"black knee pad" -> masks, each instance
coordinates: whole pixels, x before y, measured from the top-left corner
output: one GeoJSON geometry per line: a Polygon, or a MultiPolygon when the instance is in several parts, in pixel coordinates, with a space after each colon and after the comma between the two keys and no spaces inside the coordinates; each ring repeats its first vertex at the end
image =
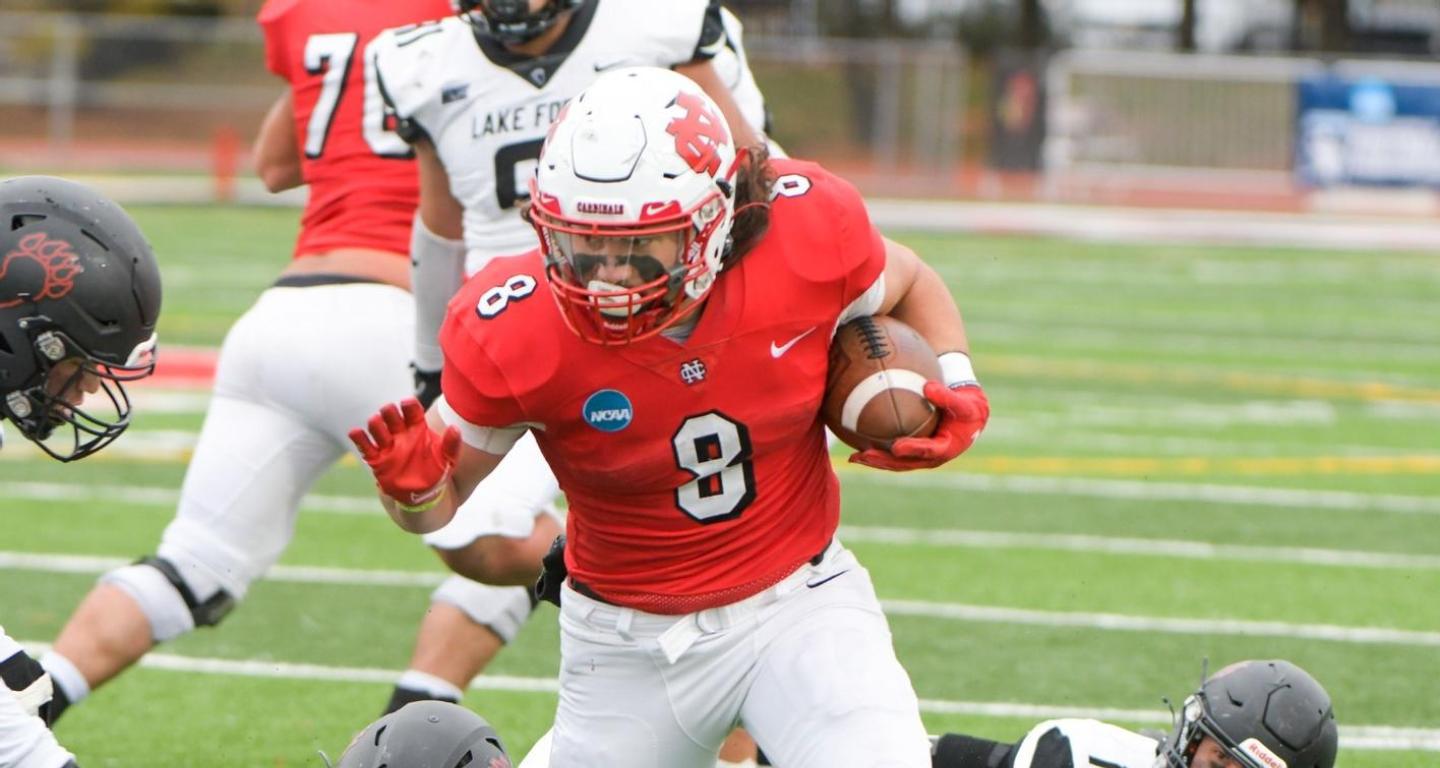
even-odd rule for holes
{"type": "Polygon", "coordinates": [[[146,556],[136,561],[136,565],[150,566],[160,572],[175,589],[185,602],[197,627],[206,627],[215,626],[229,614],[236,604],[234,597],[223,588],[218,590],[204,601],[200,601],[181,576],[177,568],[170,562],[157,556],[146,556]]]}

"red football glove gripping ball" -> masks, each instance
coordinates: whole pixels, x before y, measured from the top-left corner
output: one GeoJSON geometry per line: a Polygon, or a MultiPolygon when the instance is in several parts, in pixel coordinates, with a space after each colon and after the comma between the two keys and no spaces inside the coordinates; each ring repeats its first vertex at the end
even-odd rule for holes
{"type": "Polygon", "coordinates": [[[414,514],[429,510],[443,497],[445,486],[458,458],[461,440],[459,431],[453,426],[447,428],[442,436],[434,433],[426,422],[425,411],[415,398],[407,398],[398,405],[387,404],[368,420],[367,429],[355,428],[348,435],[375,476],[377,485],[384,494],[395,500],[402,511],[414,514]]]}
{"type": "Polygon", "coordinates": [[[871,449],[850,455],[849,461],[880,469],[895,471],[935,468],[957,457],[971,446],[986,426],[989,415],[988,401],[982,389],[975,385],[960,386],[952,389],[937,381],[928,381],[923,388],[924,395],[942,414],[933,436],[923,438],[911,437],[896,439],[888,452],[877,449],[871,449]]]}

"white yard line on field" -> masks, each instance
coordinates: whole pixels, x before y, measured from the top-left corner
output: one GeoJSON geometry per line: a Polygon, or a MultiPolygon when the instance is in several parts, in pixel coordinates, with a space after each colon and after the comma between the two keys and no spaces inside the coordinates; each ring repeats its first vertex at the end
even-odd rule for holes
{"type": "MultiPolygon", "coordinates": [[[[358,683],[394,684],[401,671],[368,667],[348,667],[268,661],[240,660],[194,657],[151,652],[140,661],[142,667],[175,672],[293,680],[307,680],[358,683]]],[[[1065,717],[1091,718],[1145,724],[1169,725],[1171,716],[1163,712],[1096,707],[1074,707],[1014,702],[980,702],[921,699],[921,712],[1041,720],[1065,717]]],[[[1440,751],[1440,730],[1379,725],[1350,725],[1341,727],[1341,746],[1350,749],[1440,751]]],[[[549,677],[530,677],[486,674],[474,679],[470,689],[530,693],[555,694],[559,688],[558,679],[549,677]]],[[[49,647],[44,643],[21,641],[31,654],[40,655],[49,647]]]]}
{"type": "MultiPolygon", "coordinates": [[[[914,487],[941,488],[985,493],[1063,495],[1142,501],[1182,501],[1272,507],[1304,510],[1377,511],[1440,516],[1440,497],[1201,483],[1029,475],[983,475],[944,470],[898,474],[855,469],[838,458],[835,467],[845,481],[914,487]]],[[[158,503],[163,498],[172,504],[179,496],[174,490],[154,487],[100,484],[80,486],[65,483],[8,481],[0,489],[0,497],[49,501],[72,500],[110,500],[158,503]]],[[[302,504],[306,507],[335,512],[370,513],[379,509],[378,502],[362,497],[309,495],[302,504]]]]}
{"type": "Polygon", "coordinates": [[[1204,560],[1260,562],[1385,569],[1440,570],[1440,556],[1330,549],[1216,544],[1196,541],[1111,537],[1075,534],[1040,534],[948,529],[924,529],[893,527],[842,526],[839,535],[844,541],[888,544],[991,549],[1027,549],[1150,556],[1204,560]]]}
{"type": "MultiPolygon", "coordinates": [[[[1382,569],[1440,570],[1440,556],[1430,555],[1315,548],[1218,544],[1197,541],[1115,537],[1075,534],[1041,534],[935,528],[937,529],[842,525],[839,536],[848,541],[883,544],[992,549],[1026,549],[1170,557],[1200,560],[1280,563],[1382,569]]],[[[15,482],[7,484],[0,496],[41,501],[105,501],[171,507],[178,503],[179,493],[166,488],[131,486],[79,486],[42,482],[15,482]]],[[[379,515],[379,501],[364,497],[311,494],[303,502],[304,509],[343,515],[379,515]]]]}
{"type": "Polygon", "coordinates": [[[1125,631],[1193,635],[1230,635],[1331,641],[1335,642],[1440,647],[1440,633],[1398,629],[1213,618],[1152,617],[1104,613],[1066,612],[908,600],[881,600],[884,611],[891,616],[915,616],[985,623],[1016,624],[1051,627],[1073,627],[1105,631],[1125,631]]]}
{"type": "Polygon", "coordinates": [[[1314,510],[1375,511],[1433,515],[1440,515],[1440,498],[1435,497],[1253,486],[1028,475],[983,475],[944,470],[899,474],[852,469],[844,465],[836,465],[845,479],[879,484],[927,487],[993,493],[1064,495],[1144,501],[1188,501],[1314,510]]]}
{"type": "MultiPolygon", "coordinates": [[[[1379,627],[1364,627],[1227,619],[1161,617],[1082,612],[1065,612],[926,601],[889,599],[880,601],[889,615],[988,623],[1077,628],[1102,631],[1120,631],[1196,635],[1227,635],[1273,637],[1352,643],[1440,647],[1440,633],[1379,627]]],[[[351,586],[429,586],[439,583],[443,574],[405,571],[378,571],[320,567],[275,566],[266,578],[281,582],[337,584],[351,586]]],[[[128,562],[122,558],[0,552],[0,569],[77,573],[100,573],[128,562]]]]}

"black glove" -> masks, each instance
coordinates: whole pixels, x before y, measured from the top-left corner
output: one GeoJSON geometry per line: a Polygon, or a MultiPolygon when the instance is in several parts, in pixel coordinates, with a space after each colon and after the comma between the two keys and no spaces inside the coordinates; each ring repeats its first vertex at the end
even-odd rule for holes
{"type": "Polygon", "coordinates": [[[414,381],[414,395],[424,409],[428,409],[441,393],[441,371],[423,371],[412,362],[410,366],[414,381]]]}
{"type": "Polygon", "coordinates": [[[547,601],[557,606],[561,605],[561,588],[568,574],[564,559],[565,536],[562,532],[553,542],[548,552],[542,559],[542,572],[534,586],[534,596],[537,601],[547,601]]]}

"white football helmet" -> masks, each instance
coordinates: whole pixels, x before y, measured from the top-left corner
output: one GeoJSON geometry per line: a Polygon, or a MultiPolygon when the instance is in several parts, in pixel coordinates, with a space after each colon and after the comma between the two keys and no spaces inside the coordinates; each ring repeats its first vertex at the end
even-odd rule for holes
{"type": "Polygon", "coordinates": [[[567,105],[550,129],[531,188],[530,219],[538,231],[547,264],[548,283],[569,326],[585,340],[602,344],[622,344],[647,338],[691,315],[712,286],[729,246],[734,215],[737,148],[720,109],[695,82],[666,68],[638,67],[607,72],[567,105]],[[649,259],[634,266],[643,284],[626,287],[594,278],[596,255],[584,251],[595,238],[630,238],[636,243],[673,236],[679,240],[679,261],[671,266],[649,259]]]}

